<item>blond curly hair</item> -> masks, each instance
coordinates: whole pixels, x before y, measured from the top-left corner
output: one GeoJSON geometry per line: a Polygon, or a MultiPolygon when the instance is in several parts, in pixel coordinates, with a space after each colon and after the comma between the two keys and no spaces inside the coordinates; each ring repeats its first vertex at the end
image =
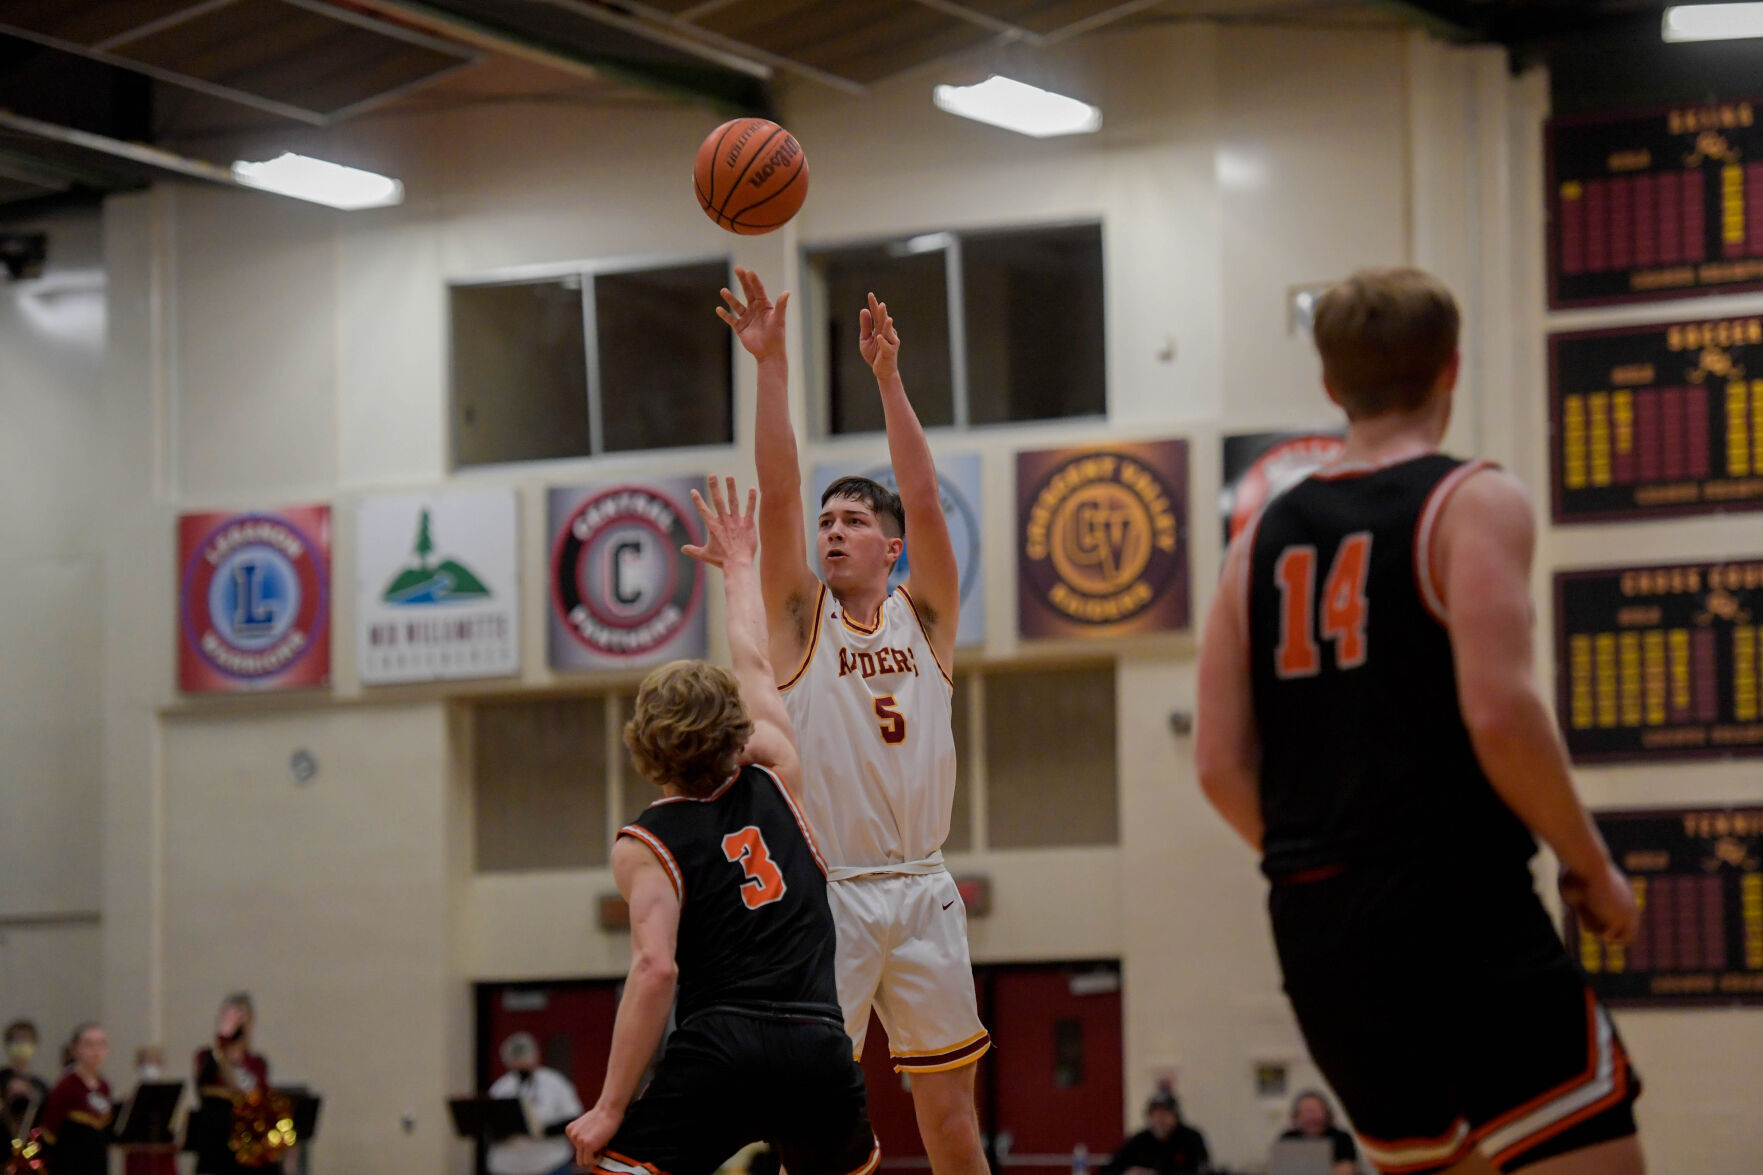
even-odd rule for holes
{"type": "Polygon", "coordinates": [[[741,697],[737,681],[728,670],[699,661],[676,660],[651,671],[639,688],[633,718],[624,726],[623,737],[639,771],[655,785],[674,785],[687,795],[708,796],[735,770],[739,756],[755,729],[741,697]]]}

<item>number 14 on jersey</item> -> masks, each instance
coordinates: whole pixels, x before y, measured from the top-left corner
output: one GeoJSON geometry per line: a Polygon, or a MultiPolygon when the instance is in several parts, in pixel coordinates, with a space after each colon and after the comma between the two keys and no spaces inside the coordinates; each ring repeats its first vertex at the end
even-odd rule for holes
{"type": "MultiPolygon", "coordinates": [[[[1372,536],[1368,530],[1348,535],[1336,551],[1321,593],[1320,641],[1333,641],[1337,668],[1344,671],[1364,665],[1367,657],[1367,612],[1366,579],[1369,570],[1372,536]]],[[[1275,652],[1277,675],[1285,679],[1315,676],[1320,673],[1322,654],[1315,631],[1315,579],[1318,560],[1317,548],[1306,544],[1286,547],[1275,561],[1274,574],[1281,597],[1279,644],[1275,652]]]]}

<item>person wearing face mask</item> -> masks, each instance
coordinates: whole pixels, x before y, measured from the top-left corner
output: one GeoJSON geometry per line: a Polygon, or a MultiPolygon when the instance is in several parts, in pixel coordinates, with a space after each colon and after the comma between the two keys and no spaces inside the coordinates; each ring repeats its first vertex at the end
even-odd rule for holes
{"type": "Polygon", "coordinates": [[[255,1090],[269,1089],[269,1062],[250,1048],[254,1011],[250,995],[240,992],[227,996],[219,1008],[213,1044],[198,1051],[195,1058],[195,1086],[200,1099],[199,1122],[190,1127],[198,1175],[237,1175],[242,1170],[228,1144],[235,1102],[255,1090]]]}
{"type": "Polygon", "coordinates": [[[55,1175],[105,1175],[108,1171],[108,1150],[114,1113],[110,1087],[101,1072],[108,1054],[109,1044],[104,1028],[93,1021],[77,1027],[67,1048],[73,1062],[50,1093],[43,1112],[41,1122],[49,1169],[55,1175]]]}
{"type": "Polygon", "coordinates": [[[543,1137],[512,1137],[489,1147],[486,1164],[490,1175],[566,1175],[574,1169],[574,1146],[563,1136],[569,1123],[584,1112],[574,1085],[558,1071],[541,1065],[538,1044],[529,1032],[515,1032],[502,1042],[499,1054],[508,1071],[489,1087],[489,1096],[496,1098],[518,1098],[526,1107],[529,1119],[543,1137]]]}
{"type": "Polygon", "coordinates": [[[27,1120],[39,1118],[49,1092],[48,1084],[33,1071],[32,1063],[38,1047],[38,1032],[34,1023],[27,1019],[16,1019],[7,1025],[4,1031],[6,1067],[0,1070],[0,1092],[9,1138],[19,1138],[28,1126],[27,1120]]]}

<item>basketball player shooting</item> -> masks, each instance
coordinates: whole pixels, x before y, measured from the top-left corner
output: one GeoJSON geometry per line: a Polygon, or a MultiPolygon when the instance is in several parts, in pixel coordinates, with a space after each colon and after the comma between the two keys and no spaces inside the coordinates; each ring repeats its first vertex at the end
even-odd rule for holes
{"type": "Polygon", "coordinates": [[[623,736],[641,773],[665,793],[617,836],[612,856],[615,879],[631,910],[632,963],[616,1019],[607,1073],[598,1102],[566,1129],[580,1166],[602,1175],[709,1175],[749,1142],[769,1141],[794,1175],[871,1175],[881,1155],[868,1122],[863,1074],[850,1055],[833,972],[835,933],[825,899],[825,866],[785,781],[800,777],[793,727],[774,684],[758,582],[753,492],[740,512],[732,477],[724,496],[712,477],[709,505],[693,491],[708,537],[684,552],[723,571],[733,673],[698,661],[675,661],[646,677],[623,736]],[[632,1098],[665,1028],[677,986],[677,1025],[650,1085],[633,1105],[632,1098]]]}
{"type": "Polygon", "coordinates": [[[1540,835],[1564,865],[1562,892],[1586,928],[1616,943],[1633,936],[1636,902],[1572,787],[1564,746],[1533,677],[1531,578],[1535,523],[1519,481],[1489,464],[1440,454],[1458,373],[1458,309],[1448,290],[1419,270],[1376,270],[1356,274],[1320,299],[1313,324],[1326,390],[1350,421],[1341,457],[1274,499],[1232,544],[1202,639],[1197,764],[1204,793],[1263,861],[1271,921],[1287,993],[1313,1058],[1347,1108],[1369,1158],[1389,1175],[1525,1171],[1534,1175],[1640,1175],[1644,1167],[1631,1107],[1640,1085],[1611,1021],[1564,947],[1534,889],[1528,866],[1540,835]]]}
{"type": "Polygon", "coordinates": [[[756,273],[737,268],[742,298],[725,289],[719,313],[758,364],[756,461],[762,497],[760,570],[774,666],[802,748],[802,802],[831,866],[828,900],[838,929],[837,982],[847,1030],[860,1057],[873,1006],[887,1033],[895,1069],[908,1075],[920,1133],[935,1175],[985,1175],[975,1100],[975,1064],[991,1045],[978,1017],[962,900],[940,857],[951,818],[956,768],[950,671],[958,622],[959,576],[931,452],[898,373],[899,334],[886,306],[872,295],[860,315],[860,350],[878,382],[898,496],[868,478],[841,478],[823,494],[815,538],[820,579],[808,565],[798,453],[789,415],[784,293],[773,305],[756,273]],[[891,593],[887,584],[908,532],[912,541],[909,581],[891,593]]]}

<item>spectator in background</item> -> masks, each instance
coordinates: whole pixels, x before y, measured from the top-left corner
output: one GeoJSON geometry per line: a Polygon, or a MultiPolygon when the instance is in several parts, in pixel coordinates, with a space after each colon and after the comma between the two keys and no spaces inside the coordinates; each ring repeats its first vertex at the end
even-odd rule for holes
{"type": "Polygon", "coordinates": [[[513,1137],[490,1146],[486,1164],[491,1175],[566,1175],[574,1169],[574,1147],[565,1136],[567,1125],[584,1112],[577,1092],[568,1079],[555,1070],[541,1065],[538,1044],[529,1032],[515,1032],[502,1042],[499,1054],[508,1071],[489,1088],[491,1098],[518,1098],[526,1106],[528,1117],[540,1137],[513,1137]]]}
{"type": "Polygon", "coordinates": [[[1169,1088],[1160,1088],[1149,1101],[1146,1111],[1146,1129],[1128,1139],[1101,1169],[1102,1175],[1191,1175],[1209,1170],[1209,1155],[1205,1141],[1200,1132],[1182,1122],[1178,1100],[1169,1088]]]}
{"type": "Polygon", "coordinates": [[[1321,1092],[1308,1090],[1298,1094],[1292,1105],[1288,1130],[1280,1135],[1280,1140],[1327,1139],[1333,1144],[1333,1162],[1330,1175],[1355,1175],[1358,1170],[1358,1149],[1352,1136],[1335,1124],[1332,1105],[1321,1092]]]}
{"type": "Polygon", "coordinates": [[[237,1175],[241,1170],[228,1143],[236,1100],[255,1090],[269,1088],[268,1060],[250,1049],[254,1017],[254,1007],[248,993],[238,992],[225,997],[219,1009],[213,1044],[198,1051],[194,1061],[196,1093],[199,1099],[199,1124],[191,1125],[197,1175],[237,1175]]]}
{"type": "Polygon", "coordinates": [[[50,1093],[40,1120],[49,1170],[55,1175],[107,1175],[109,1168],[108,1151],[114,1114],[110,1086],[101,1074],[110,1043],[102,1026],[89,1021],[76,1029],[66,1049],[72,1064],[50,1093]]]}
{"type": "Polygon", "coordinates": [[[38,1120],[49,1092],[48,1084],[33,1072],[32,1064],[38,1045],[38,1032],[35,1024],[27,1019],[16,1019],[7,1025],[4,1031],[6,1067],[0,1070],[0,1091],[10,1138],[17,1138],[23,1133],[27,1118],[38,1120]]]}

